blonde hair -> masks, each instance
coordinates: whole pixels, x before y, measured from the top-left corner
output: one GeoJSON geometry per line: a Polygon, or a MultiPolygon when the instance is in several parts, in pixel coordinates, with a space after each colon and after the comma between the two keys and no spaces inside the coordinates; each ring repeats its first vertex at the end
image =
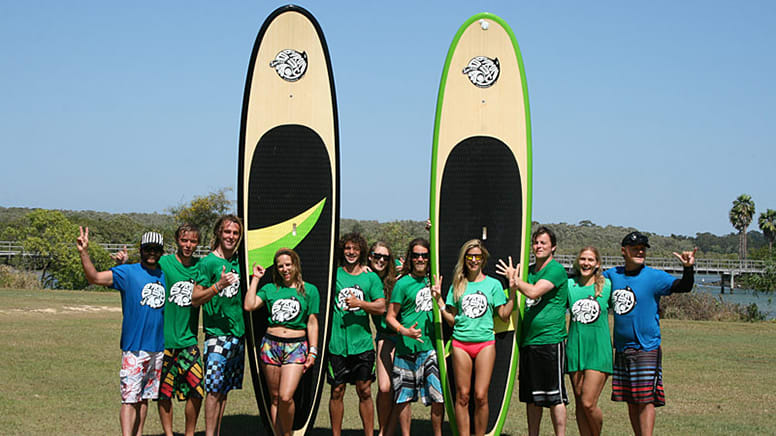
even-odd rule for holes
{"type": "Polygon", "coordinates": [[[596,247],[592,246],[586,246],[581,249],[578,254],[574,262],[573,267],[578,277],[580,275],[580,271],[579,260],[581,256],[585,251],[589,251],[593,253],[598,264],[598,267],[595,269],[594,274],[595,296],[596,298],[601,296],[604,283],[605,283],[605,279],[602,274],[601,267],[601,256],[599,251],[596,247]]]}
{"type": "Polygon", "coordinates": [[[489,255],[488,251],[481,240],[477,239],[472,239],[463,244],[459,252],[458,259],[455,266],[453,274],[453,294],[455,303],[459,301],[466,289],[468,282],[466,275],[465,262],[465,256],[468,251],[473,248],[479,248],[482,252],[482,260],[480,264],[480,271],[485,268],[489,255]]]}

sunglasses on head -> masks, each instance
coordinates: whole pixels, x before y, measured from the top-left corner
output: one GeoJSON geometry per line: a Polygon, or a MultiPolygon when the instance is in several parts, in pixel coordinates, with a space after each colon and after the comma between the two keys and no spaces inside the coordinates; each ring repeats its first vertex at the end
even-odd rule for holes
{"type": "Polygon", "coordinates": [[[391,255],[386,254],[382,254],[374,252],[373,253],[372,251],[371,256],[374,260],[382,260],[387,262],[389,260],[390,256],[391,255]]]}
{"type": "Polygon", "coordinates": [[[422,253],[413,252],[411,255],[412,259],[429,259],[429,254],[428,252],[422,253]]]}
{"type": "Polygon", "coordinates": [[[481,255],[483,254],[467,254],[466,256],[465,254],[465,259],[471,261],[481,261],[483,256],[481,255]]]}

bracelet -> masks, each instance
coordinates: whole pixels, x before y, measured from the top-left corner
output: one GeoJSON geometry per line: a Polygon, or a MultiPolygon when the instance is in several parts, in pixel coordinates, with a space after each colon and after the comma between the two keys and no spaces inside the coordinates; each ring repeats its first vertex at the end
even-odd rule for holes
{"type": "Polygon", "coordinates": [[[310,354],[314,354],[316,356],[318,355],[318,351],[317,347],[313,346],[309,347],[309,352],[310,354]]]}
{"type": "Polygon", "coordinates": [[[441,303],[443,304],[439,305],[439,310],[441,311],[445,311],[446,309],[446,305],[445,303],[441,303]]]}
{"type": "Polygon", "coordinates": [[[212,287],[214,291],[214,295],[217,295],[220,291],[217,286],[217,284],[213,284],[212,287]]]}

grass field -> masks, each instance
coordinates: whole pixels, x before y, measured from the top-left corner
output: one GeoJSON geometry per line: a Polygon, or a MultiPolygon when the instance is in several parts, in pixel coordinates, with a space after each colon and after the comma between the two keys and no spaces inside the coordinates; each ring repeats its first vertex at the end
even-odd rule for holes
{"type": "MultiPolygon", "coordinates": [[[[118,419],[119,397],[118,389],[119,345],[121,316],[119,294],[75,291],[30,291],[0,290],[0,434],[106,435],[119,433],[118,419]]],[[[658,409],[656,435],[776,434],[776,394],[772,388],[776,383],[776,323],[730,323],[666,320],[662,322],[664,357],[664,381],[668,400],[666,407],[658,409]]],[[[263,434],[248,372],[243,390],[230,393],[222,435],[263,434]]],[[[601,406],[604,412],[604,431],[608,434],[626,434],[630,432],[625,406],[609,401],[610,389],[607,385],[602,395],[601,406]]],[[[514,395],[504,434],[519,435],[527,433],[524,408],[514,395]]],[[[346,396],[345,435],[361,435],[355,392],[350,386],[346,396]]],[[[328,391],[324,394],[314,434],[329,434],[328,391]]],[[[413,434],[430,432],[427,409],[415,405],[413,434]]],[[[162,431],[155,408],[149,410],[144,434],[159,435],[162,431]]],[[[577,435],[572,399],[568,414],[568,435],[577,435]]],[[[182,430],[182,406],[175,404],[175,429],[182,430]]],[[[545,414],[541,434],[552,434],[549,416],[545,414]]],[[[201,414],[197,429],[204,435],[204,419],[201,414]]]]}

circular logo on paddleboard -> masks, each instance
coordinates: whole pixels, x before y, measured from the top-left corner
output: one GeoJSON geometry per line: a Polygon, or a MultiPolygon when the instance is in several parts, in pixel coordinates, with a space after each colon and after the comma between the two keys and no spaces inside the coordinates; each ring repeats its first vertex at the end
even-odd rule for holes
{"type": "Polygon", "coordinates": [[[467,75],[471,83],[480,88],[487,88],[491,86],[497,81],[500,71],[500,66],[498,58],[492,59],[485,56],[476,56],[469,61],[468,65],[464,68],[462,72],[467,75]]]}
{"type": "Polygon", "coordinates": [[[612,292],[611,299],[613,303],[613,309],[616,315],[624,315],[630,313],[636,305],[636,297],[634,292],[628,285],[623,289],[619,289],[612,292]]]}
{"type": "Polygon", "coordinates": [[[430,288],[427,286],[417,292],[415,300],[415,312],[426,312],[431,311],[433,307],[431,293],[430,288]]]}
{"type": "Polygon", "coordinates": [[[599,303],[592,296],[590,297],[576,301],[572,306],[571,311],[572,321],[581,323],[582,324],[589,324],[593,323],[599,319],[601,311],[599,303]]]}
{"type": "Polygon", "coordinates": [[[461,304],[462,311],[464,315],[470,318],[478,318],[482,316],[486,313],[488,305],[487,297],[480,291],[476,291],[475,293],[469,294],[462,297],[461,304]]]}
{"type": "Polygon", "coordinates": [[[296,298],[292,297],[292,298],[277,300],[272,306],[272,312],[271,316],[273,321],[278,323],[282,323],[290,321],[296,318],[301,311],[301,304],[296,298]]]}
{"type": "Polygon", "coordinates": [[[337,305],[341,310],[346,311],[356,311],[360,309],[357,307],[349,307],[346,302],[346,299],[351,295],[360,300],[364,300],[364,293],[360,286],[356,285],[353,287],[344,288],[339,291],[337,298],[337,305]]]}
{"type": "Polygon", "coordinates": [[[291,49],[284,49],[276,55],[275,59],[270,62],[269,66],[275,70],[279,77],[287,81],[292,82],[298,81],[305,73],[307,69],[307,57],[306,52],[301,52],[291,49]]]}
{"type": "Polygon", "coordinates": [[[169,302],[177,305],[181,307],[186,307],[191,306],[191,298],[194,286],[194,280],[189,280],[187,281],[181,281],[174,283],[170,290],[169,302]]]}
{"type": "Polygon", "coordinates": [[[142,288],[140,305],[144,305],[156,309],[163,307],[165,298],[165,287],[158,281],[154,283],[148,283],[142,288]]]}

